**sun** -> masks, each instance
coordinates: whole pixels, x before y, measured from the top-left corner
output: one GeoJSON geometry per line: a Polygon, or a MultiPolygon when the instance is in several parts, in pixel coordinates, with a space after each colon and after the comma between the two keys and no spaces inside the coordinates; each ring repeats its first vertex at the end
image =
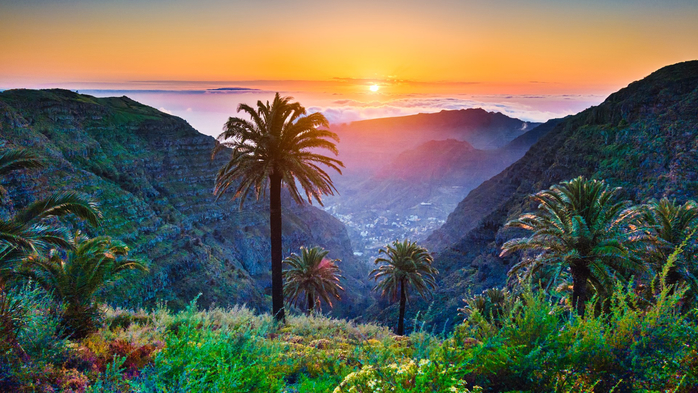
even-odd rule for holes
{"type": "Polygon", "coordinates": [[[379,90],[379,86],[376,84],[374,84],[369,87],[370,91],[375,92],[377,92],[379,90]]]}

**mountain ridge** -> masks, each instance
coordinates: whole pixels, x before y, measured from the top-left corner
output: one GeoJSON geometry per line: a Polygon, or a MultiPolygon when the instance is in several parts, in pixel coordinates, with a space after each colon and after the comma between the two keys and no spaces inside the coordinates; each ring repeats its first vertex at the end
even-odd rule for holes
{"type": "Polygon", "coordinates": [[[505,222],[535,208],[528,196],[562,181],[581,175],[606,180],[611,186],[624,188],[624,197],[636,203],[665,196],[682,201],[698,197],[698,101],[698,61],[690,61],[665,67],[611,95],[601,104],[564,119],[556,125],[519,160],[475,189],[461,202],[443,226],[429,237],[426,243],[436,254],[435,263],[443,274],[437,297],[446,307],[434,320],[443,321],[449,312],[454,312],[467,287],[471,291],[505,284],[507,270],[515,257],[499,258],[499,247],[514,234],[502,227],[505,222]]]}

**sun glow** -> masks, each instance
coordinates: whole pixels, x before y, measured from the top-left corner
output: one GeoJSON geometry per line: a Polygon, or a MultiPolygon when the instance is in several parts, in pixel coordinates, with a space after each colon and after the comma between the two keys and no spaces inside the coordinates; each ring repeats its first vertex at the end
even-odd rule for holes
{"type": "Polygon", "coordinates": [[[377,92],[379,90],[379,86],[376,84],[374,84],[369,87],[370,91],[375,92],[377,92]]]}

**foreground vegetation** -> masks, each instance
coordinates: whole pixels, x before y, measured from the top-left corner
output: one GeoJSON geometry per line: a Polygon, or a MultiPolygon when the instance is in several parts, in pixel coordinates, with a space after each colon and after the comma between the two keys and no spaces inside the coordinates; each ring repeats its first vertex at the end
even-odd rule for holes
{"type": "Polygon", "coordinates": [[[579,317],[572,307],[553,301],[540,292],[525,291],[517,295],[507,293],[497,313],[470,306],[466,320],[449,336],[421,330],[419,321],[412,321],[412,333],[406,337],[392,335],[387,328],[371,324],[358,324],[317,315],[290,315],[285,325],[276,324],[270,314],[256,315],[245,307],[199,311],[194,300],[186,310],[174,315],[162,307],[149,313],[108,309],[101,330],[81,340],[62,339],[60,320],[47,310],[51,308],[51,298],[43,291],[26,285],[12,290],[24,313],[18,340],[32,361],[24,362],[3,354],[0,371],[0,390],[27,391],[97,392],[107,391],[138,392],[186,391],[191,392],[405,392],[534,391],[538,392],[625,391],[688,392],[698,384],[698,326],[695,313],[681,313],[683,290],[673,291],[660,280],[656,281],[657,296],[649,302],[638,295],[634,285],[616,287],[607,313],[579,317]]]}

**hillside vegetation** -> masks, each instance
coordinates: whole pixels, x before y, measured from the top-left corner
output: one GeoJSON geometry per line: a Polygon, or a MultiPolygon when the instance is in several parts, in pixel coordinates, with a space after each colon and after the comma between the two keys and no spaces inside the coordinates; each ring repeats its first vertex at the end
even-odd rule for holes
{"type": "Polygon", "coordinates": [[[556,183],[582,175],[605,180],[613,187],[622,187],[626,198],[638,204],[653,198],[667,197],[681,202],[698,198],[698,97],[698,60],[665,67],[611,95],[601,104],[564,119],[542,138],[518,161],[471,192],[450,215],[446,223],[428,238],[426,245],[436,253],[435,264],[443,274],[435,302],[443,307],[433,320],[442,325],[458,307],[458,300],[467,290],[476,293],[485,288],[505,285],[507,272],[518,257],[499,258],[501,244],[518,234],[503,227],[506,222],[536,208],[529,196],[556,183]]]}

